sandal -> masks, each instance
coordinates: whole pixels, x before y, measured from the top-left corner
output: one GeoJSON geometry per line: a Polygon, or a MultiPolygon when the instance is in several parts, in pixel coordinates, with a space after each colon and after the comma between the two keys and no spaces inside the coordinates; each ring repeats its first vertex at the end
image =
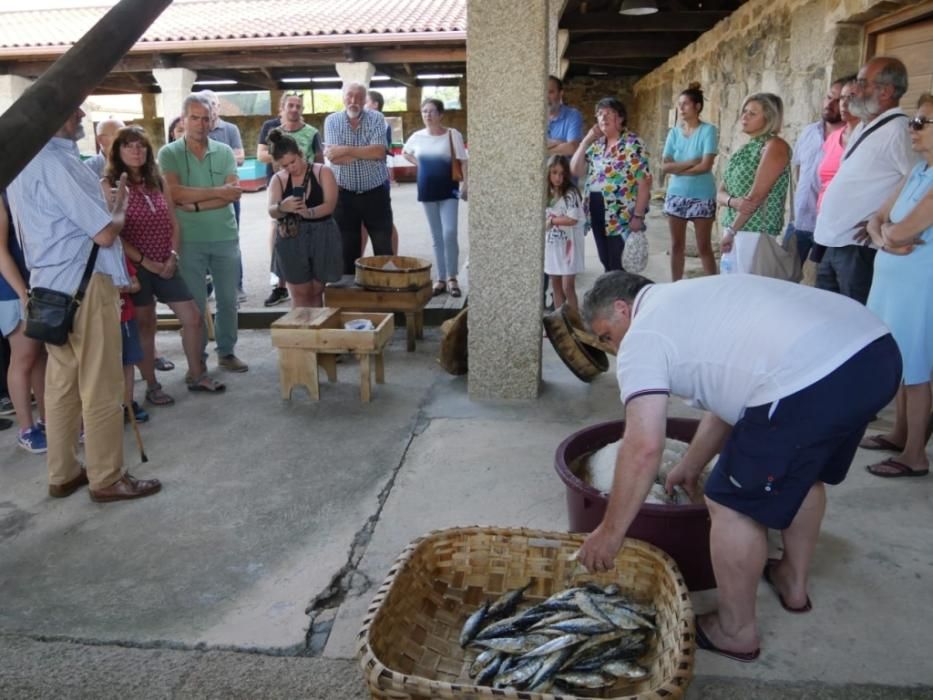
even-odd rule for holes
{"type": "Polygon", "coordinates": [[[445,293],[447,290],[446,283],[439,281],[434,284],[432,291],[432,296],[439,296],[445,293]]]}
{"type": "Polygon", "coordinates": [[[447,284],[448,290],[451,297],[457,298],[461,297],[462,293],[460,288],[456,279],[450,279],[447,284]]]}
{"type": "Polygon", "coordinates": [[[195,381],[188,383],[187,387],[190,392],[219,393],[225,391],[225,385],[205,374],[195,381]]]}
{"type": "Polygon", "coordinates": [[[174,404],[175,400],[169,395],[162,390],[161,384],[157,383],[148,387],[145,394],[145,398],[148,403],[157,406],[166,406],[174,404]]]}
{"type": "Polygon", "coordinates": [[[174,369],[175,365],[172,361],[160,356],[155,359],[154,366],[156,370],[161,371],[170,371],[174,369]]]}

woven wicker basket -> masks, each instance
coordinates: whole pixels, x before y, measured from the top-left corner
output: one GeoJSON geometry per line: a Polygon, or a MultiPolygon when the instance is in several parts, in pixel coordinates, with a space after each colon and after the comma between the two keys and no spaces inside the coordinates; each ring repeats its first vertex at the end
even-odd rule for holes
{"type": "Polygon", "coordinates": [[[687,589],[672,559],[654,546],[637,540],[627,540],[611,573],[572,575],[578,564],[568,559],[584,541],[584,535],[517,529],[470,527],[432,532],[410,544],[397,560],[370,605],[358,638],[358,654],[372,697],[381,700],[426,700],[433,697],[466,700],[517,697],[532,700],[572,700],[583,697],[624,698],[631,700],[677,700],[682,698],[692,677],[694,654],[694,620],[687,589]],[[601,691],[579,691],[581,695],[553,694],[499,690],[473,685],[467,671],[476,651],[459,647],[458,637],[466,618],[486,601],[532,581],[525,597],[534,602],[584,581],[615,582],[634,599],[654,604],[657,609],[657,630],[651,651],[639,661],[651,671],[648,677],[638,682],[621,679],[615,686],[601,691]]]}

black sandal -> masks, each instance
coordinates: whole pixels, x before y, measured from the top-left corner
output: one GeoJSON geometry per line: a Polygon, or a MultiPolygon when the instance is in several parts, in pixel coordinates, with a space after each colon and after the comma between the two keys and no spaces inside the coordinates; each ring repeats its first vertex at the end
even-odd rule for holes
{"type": "Polygon", "coordinates": [[[462,296],[462,292],[456,279],[450,279],[447,284],[449,293],[451,297],[458,298],[462,296]]]}
{"type": "Polygon", "coordinates": [[[436,297],[442,295],[447,291],[447,285],[443,282],[439,281],[433,285],[432,296],[436,297]]]}

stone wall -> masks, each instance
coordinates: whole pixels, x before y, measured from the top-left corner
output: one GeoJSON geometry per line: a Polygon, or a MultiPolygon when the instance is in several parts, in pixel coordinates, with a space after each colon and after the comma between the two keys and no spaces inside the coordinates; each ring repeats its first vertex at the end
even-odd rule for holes
{"type": "Polygon", "coordinates": [[[634,88],[637,78],[626,76],[616,78],[595,76],[579,76],[567,80],[564,84],[564,102],[582,112],[584,119],[585,128],[589,129],[595,122],[595,104],[604,97],[617,97],[625,106],[630,113],[634,104],[634,88]]]}
{"type": "MultiPolygon", "coordinates": [[[[692,81],[701,81],[706,99],[703,118],[720,129],[720,153],[714,173],[720,175],[730,153],[746,141],[737,122],[742,102],[747,95],[757,92],[772,92],[781,96],[785,107],[783,136],[792,146],[803,127],[819,118],[822,99],[832,80],[857,71],[863,54],[863,31],[861,25],[870,20],[909,4],[911,0],[751,0],[730,16],[634,85],[634,109],[630,109],[630,123],[646,142],[655,161],[659,158],[667,132],[673,122],[673,106],[677,96],[692,81]]],[[[661,179],[656,177],[655,186],[663,186],[661,179]]]]}

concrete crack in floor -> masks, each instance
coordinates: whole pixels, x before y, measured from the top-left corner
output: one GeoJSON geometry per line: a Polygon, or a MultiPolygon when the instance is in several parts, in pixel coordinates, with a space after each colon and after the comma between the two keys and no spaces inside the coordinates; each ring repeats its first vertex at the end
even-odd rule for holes
{"type": "Polygon", "coordinates": [[[355,535],[350,547],[346,563],[335,573],[327,587],[310,602],[304,611],[311,617],[306,638],[305,656],[320,656],[324,650],[339,609],[350,593],[367,591],[373,582],[357,569],[375,530],[386,502],[394,486],[414,439],[425,431],[430,422],[424,409],[430,398],[430,390],[423,398],[413,419],[406,443],[399,460],[377,498],[377,508],[355,535]]]}

